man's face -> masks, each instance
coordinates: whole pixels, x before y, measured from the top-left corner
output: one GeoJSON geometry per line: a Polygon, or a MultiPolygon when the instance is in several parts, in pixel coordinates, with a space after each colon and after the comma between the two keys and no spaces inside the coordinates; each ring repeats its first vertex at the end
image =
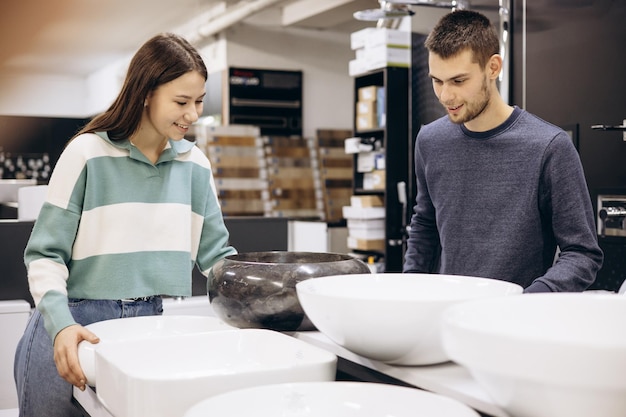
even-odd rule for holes
{"type": "Polygon", "coordinates": [[[491,91],[489,81],[485,70],[477,63],[472,61],[472,51],[465,50],[449,59],[444,59],[433,53],[429,53],[429,74],[432,80],[435,94],[446,110],[451,121],[458,124],[467,123],[481,116],[489,104],[491,91]]]}

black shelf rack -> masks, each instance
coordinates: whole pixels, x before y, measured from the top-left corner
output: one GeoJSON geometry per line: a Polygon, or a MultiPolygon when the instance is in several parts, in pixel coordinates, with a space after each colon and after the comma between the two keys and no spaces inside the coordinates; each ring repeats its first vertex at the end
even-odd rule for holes
{"type": "Polygon", "coordinates": [[[384,195],[385,215],[385,231],[384,262],[385,272],[401,272],[405,247],[405,232],[410,210],[403,201],[411,201],[409,196],[402,199],[398,192],[398,183],[404,183],[407,188],[412,182],[411,178],[412,138],[410,114],[410,69],[399,67],[387,67],[355,77],[354,81],[355,89],[355,106],[358,99],[357,91],[360,87],[375,86],[384,87],[385,91],[384,106],[386,114],[386,121],[383,128],[376,129],[358,130],[355,122],[354,129],[354,137],[361,137],[365,141],[378,140],[384,148],[385,166],[385,183],[384,190],[363,190],[363,173],[356,172],[356,156],[355,154],[353,190],[355,195],[384,195]]]}

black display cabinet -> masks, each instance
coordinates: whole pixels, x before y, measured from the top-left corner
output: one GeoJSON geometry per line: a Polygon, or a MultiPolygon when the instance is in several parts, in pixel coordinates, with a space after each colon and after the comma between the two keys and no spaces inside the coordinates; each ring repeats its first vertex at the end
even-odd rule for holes
{"type": "Polygon", "coordinates": [[[302,105],[303,71],[294,71],[250,68],[230,67],[226,71],[209,74],[206,85],[207,94],[204,107],[203,116],[213,116],[220,115],[225,125],[234,125],[238,124],[259,126],[262,135],[283,136],[302,136],[302,105]]]}
{"type": "MultiPolygon", "coordinates": [[[[355,77],[355,107],[358,100],[358,92],[361,87],[376,86],[383,87],[385,121],[383,127],[368,129],[359,128],[355,118],[354,135],[361,138],[362,143],[371,144],[384,149],[385,171],[383,189],[364,189],[364,173],[357,172],[357,154],[355,154],[353,190],[354,195],[378,194],[383,196],[385,211],[385,234],[383,255],[385,272],[401,272],[405,247],[406,229],[410,216],[411,204],[407,193],[410,188],[412,171],[412,137],[410,115],[410,68],[387,67],[355,77]],[[401,191],[407,188],[407,192],[401,191]]],[[[369,252],[367,251],[355,250],[355,252],[369,252]]]]}

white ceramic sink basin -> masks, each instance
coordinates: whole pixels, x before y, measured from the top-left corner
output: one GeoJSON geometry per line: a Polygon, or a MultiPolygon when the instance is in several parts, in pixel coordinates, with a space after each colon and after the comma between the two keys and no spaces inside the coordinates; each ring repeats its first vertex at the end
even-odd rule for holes
{"type": "Polygon", "coordinates": [[[619,295],[604,295],[580,293],[550,293],[546,294],[529,294],[501,299],[473,301],[452,307],[444,313],[443,326],[444,347],[452,359],[467,369],[491,396],[496,403],[514,417],[626,417],[626,331],[624,325],[626,314],[626,297],[619,295]]]}
{"type": "Polygon", "coordinates": [[[243,417],[247,416],[262,417],[391,417],[479,417],[477,413],[465,405],[446,397],[417,389],[384,384],[353,382],[320,382],[316,383],[298,383],[261,386],[233,391],[210,398],[195,405],[183,417],[204,417],[208,416],[231,417],[243,417]]]}
{"type": "Polygon", "coordinates": [[[296,287],[299,300],[305,312],[315,326],[334,342],[359,355],[392,364],[403,365],[423,365],[444,362],[449,360],[441,345],[440,334],[440,320],[442,312],[448,307],[459,302],[472,299],[523,293],[520,285],[498,280],[463,276],[387,273],[381,274],[342,275],[314,278],[298,283],[296,287]]]}
{"type": "Polygon", "coordinates": [[[308,381],[330,381],[335,379],[337,357],[326,351],[279,332],[263,329],[242,329],[183,335],[178,337],[110,343],[96,350],[96,368],[98,376],[97,397],[114,417],[182,417],[191,406],[211,396],[236,389],[266,384],[308,381]]]}
{"type": "Polygon", "coordinates": [[[230,330],[235,328],[214,317],[196,316],[147,316],[108,320],[91,324],[85,327],[100,337],[100,343],[94,344],[85,341],[80,343],[78,348],[79,362],[87,378],[89,385],[96,386],[97,376],[95,365],[95,351],[108,343],[141,339],[159,339],[165,337],[174,337],[186,334],[194,334],[212,332],[218,330],[230,330]]]}

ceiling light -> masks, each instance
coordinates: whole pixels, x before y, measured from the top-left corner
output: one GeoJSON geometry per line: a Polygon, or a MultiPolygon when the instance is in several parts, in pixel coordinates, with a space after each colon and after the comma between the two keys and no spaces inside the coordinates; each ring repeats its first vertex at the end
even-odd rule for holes
{"type": "Polygon", "coordinates": [[[465,9],[469,9],[469,0],[455,0],[447,1],[425,0],[379,0],[381,7],[378,9],[370,9],[354,12],[354,18],[361,21],[376,21],[384,19],[397,19],[415,14],[410,8],[410,6],[426,6],[442,8],[450,8],[452,11],[465,9]]]}
{"type": "Polygon", "coordinates": [[[355,19],[363,21],[377,21],[383,19],[395,19],[413,15],[414,13],[407,4],[383,0],[379,0],[381,7],[377,9],[369,9],[355,12],[353,16],[355,19]]]}
{"type": "Polygon", "coordinates": [[[426,6],[444,8],[450,8],[454,10],[469,9],[469,0],[455,0],[447,1],[425,0],[386,0],[387,3],[400,4],[414,6],[426,6]]]}

